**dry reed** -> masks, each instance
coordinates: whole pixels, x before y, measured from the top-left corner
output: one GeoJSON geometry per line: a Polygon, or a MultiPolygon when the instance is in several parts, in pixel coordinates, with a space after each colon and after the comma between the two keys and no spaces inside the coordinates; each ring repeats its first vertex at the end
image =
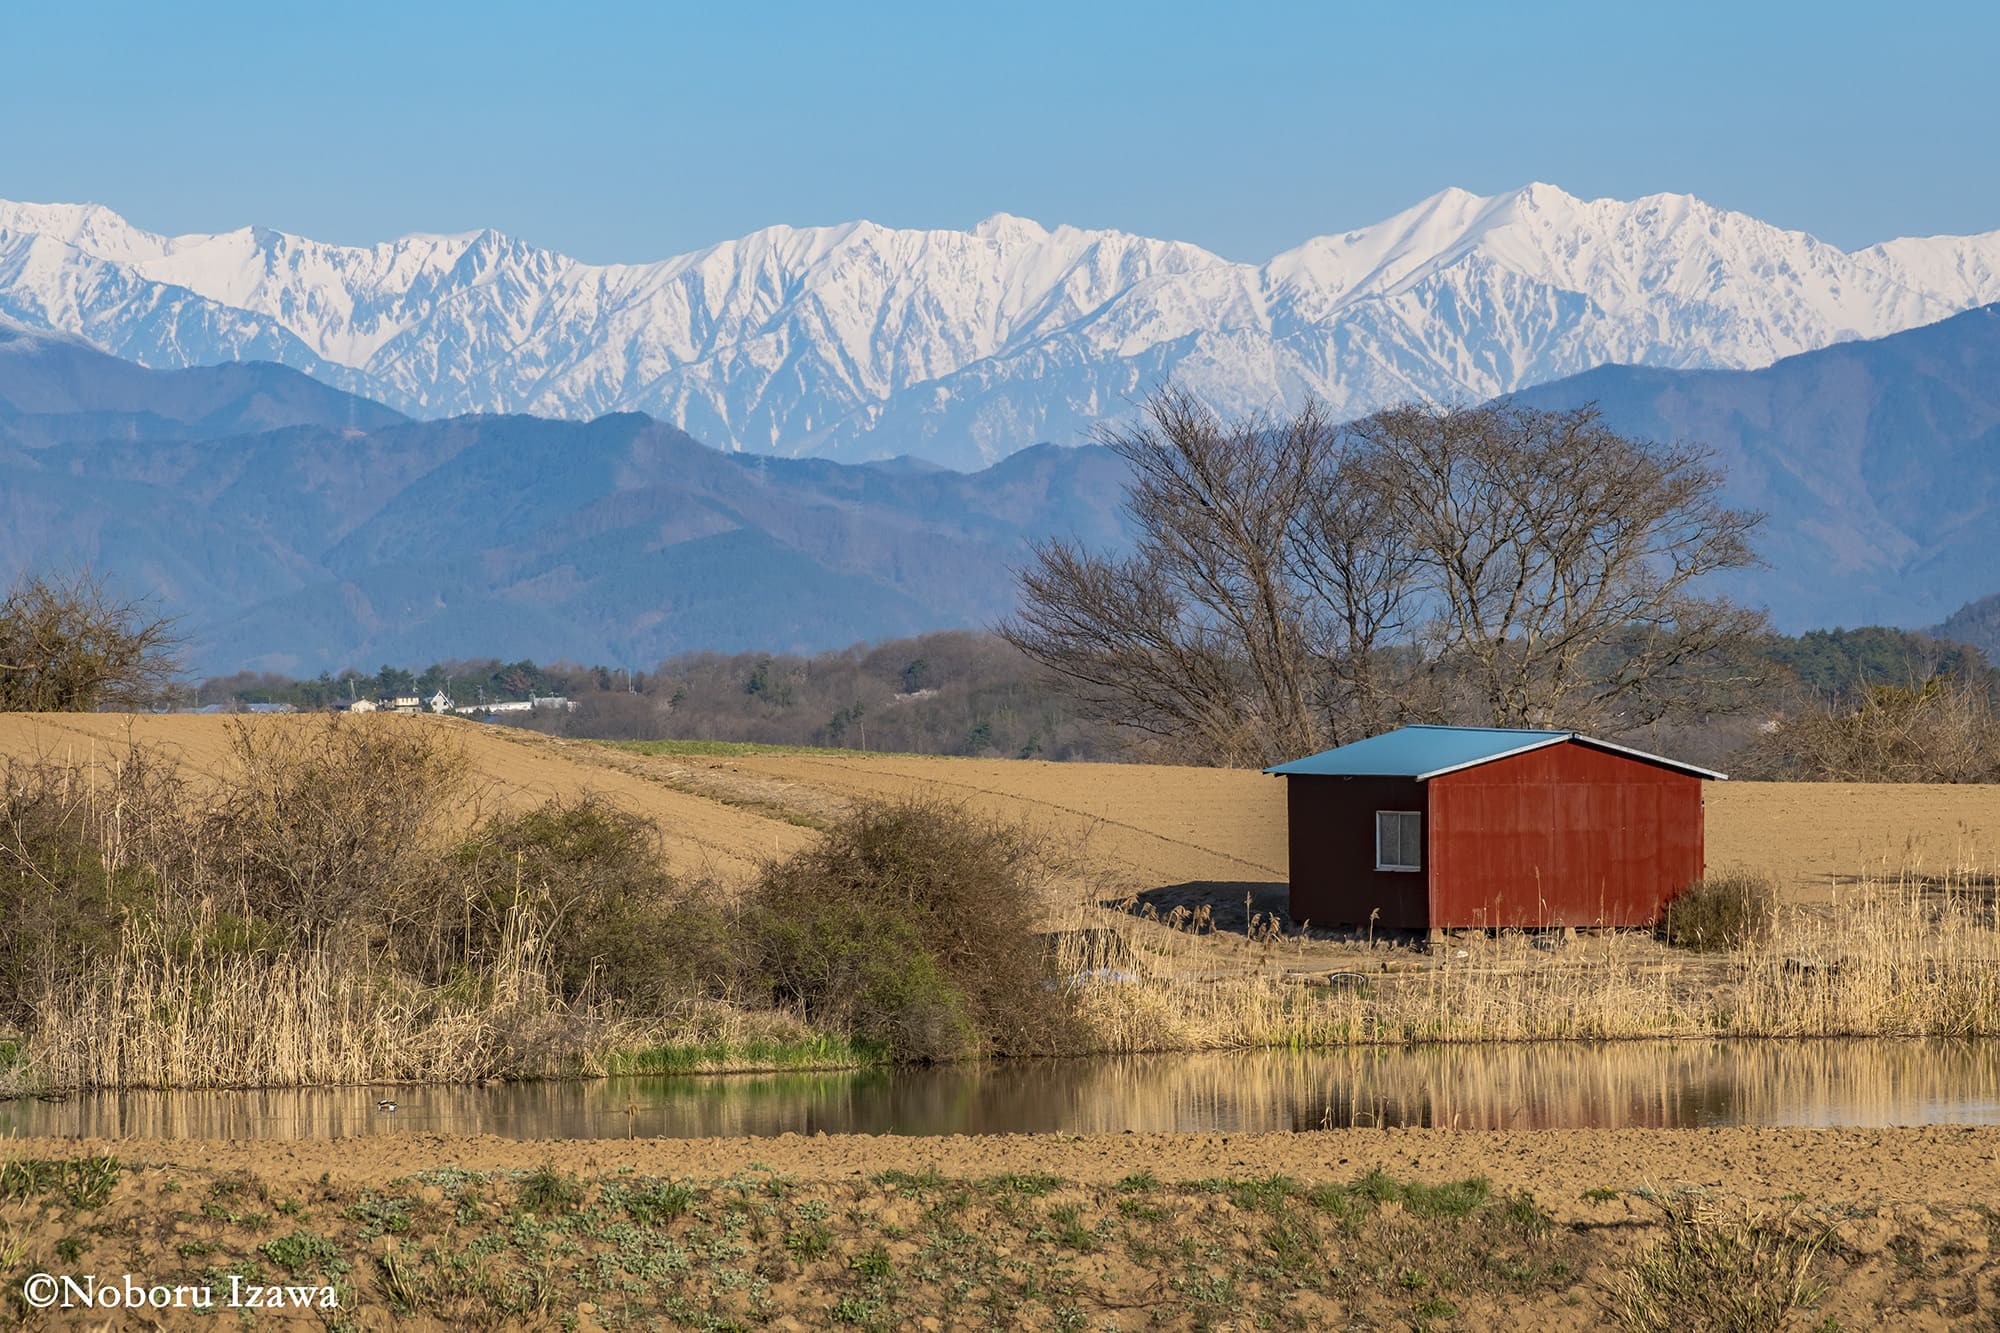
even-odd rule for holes
{"type": "MultiPolygon", "coordinates": [[[[323,801],[305,825],[286,806],[230,823],[177,781],[170,762],[135,749],[86,766],[46,764],[9,771],[0,863],[19,905],[39,909],[0,932],[12,968],[8,999],[22,1038],[15,1082],[58,1088],[303,1086],[388,1081],[446,1082],[601,1073],[620,1051],[855,1035],[818,1031],[756,989],[697,991],[639,1014],[606,989],[601,964],[564,969],[559,945],[574,942],[573,927],[544,890],[480,898],[506,907],[492,934],[427,927],[440,903],[469,913],[473,898],[433,891],[447,862],[404,855],[439,836],[430,822],[411,823],[394,802],[323,801]],[[316,919],[320,892],[265,894],[274,848],[312,851],[343,910],[338,922],[316,919]],[[77,931],[87,906],[94,934],[77,931]]],[[[1197,933],[1088,908],[1063,921],[1055,963],[1077,1017],[1057,1042],[1067,1053],[1185,1051],[1572,1039],[2000,1035],[2000,876],[1977,866],[1928,875],[1915,863],[1841,888],[1832,905],[1776,907],[1739,948],[1694,956],[1639,932],[1609,932],[1554,951],[1526,933],[1464,934],[1427,957],[1371,940],[1339,985],[1308,977],[1308,942],[1249,912],[1250,942],[1269,962],[1218,976],[1233,955],[1197,933]]],[[[350,780],[380,772],[381,733],[329,731],[334,749],[251,752],[295,777],[330,753],[350,780]]],[[[451,767],[402,756],[441,809],[451,767]]],[[[958,925],[983,919],[961,904],[949,916],[958,925]]],[[[905,848],[916,865],[935,849],[905,848]]]]}
{"type": "Polygon", "coordinates": [[[1833,906],[1775,907],[1761,941],[1730,952],[1691,957],[1642,932],[1612,932],[1548,953],[1527,933],[1460,934],[1412,971],[1383,970],[1411,957],[1406,950],[1376,947],[1340,985],[1307,984],[1273,970],[1215,977],[1215,952],[1197,936],[1126,918],[1106,930],[1101,915],[1081,912],[1069,925],[1058,968],[1078,981],[1082,1014],[1099,1050],[1115,1052],[1447,1042],[1675,1037],[2000,1036],[2000,910],[1990,874],[1960,871],[1935,879],[1909,874],[1848,885],[1833,906]]]}
{"type": "Polygon", "coordinates": [[[425,987],[316,948],[254,954],[210,951],[198,935],[167,938],[156,925],[130,927],[115,958],[46,981],[34,999],[27,1059],[37,1078],[52,1088],[192,1088],[331,1085],[370,1082],[466,1082],[498,1075],[529,1077],[601,1072],[601,1053],[640,1036],[637,1025],[612,1018],[588,1003],[564,1002],[550,972],[545,945],[524,913],[510,925],[498,957],[480,987],[425,987]]]}

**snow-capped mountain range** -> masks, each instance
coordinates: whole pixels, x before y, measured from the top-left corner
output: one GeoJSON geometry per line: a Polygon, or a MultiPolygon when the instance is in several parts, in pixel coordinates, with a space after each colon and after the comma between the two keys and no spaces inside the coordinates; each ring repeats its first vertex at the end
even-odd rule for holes
{"type": "Polygon", "coordinates": [[[1170,376],[1230,412],[1274,408],[1315,392],[1347,415],[1401,400],[1474,401],[1610,363],[1747,369],[1845,340],[1880,337],[2000,299],[2000,233],[1891,241],[1851,252],[1679,194],[1587,202],[1541,184],[1489,198],[1451,189],[1373,227],[1312,239],[1260,266],[1227,260],[1190,244],[994,216],[969,231],[894,230],[866,222],[819,228],[776,227],[655,264],[591,265],[492,231],[341,247],[255,226],[217,235],[155,236],[100,206],[0,203],[0,316],[79,337],[119,357],[162,368],[254,359],[280,362],[418,417],[513,411],[568,419],[643,410],[721,448],[858,460],[905,454],[975,468],[1037,441],[1072,443],[1170,376]]]}

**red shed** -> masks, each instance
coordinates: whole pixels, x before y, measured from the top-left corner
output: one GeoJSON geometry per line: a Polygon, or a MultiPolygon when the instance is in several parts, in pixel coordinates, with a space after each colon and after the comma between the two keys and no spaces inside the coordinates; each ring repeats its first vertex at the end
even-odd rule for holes
{"type": "Polygon", "coordinates": [[[1290,914],[1295,922],[1405,929],[1652,925],[1666,902],[1704,874],[1704,780],[1722,780],[1726,775],[1568,732],[1414,725],[1266,770],[1288,779],[1290,914]]]}

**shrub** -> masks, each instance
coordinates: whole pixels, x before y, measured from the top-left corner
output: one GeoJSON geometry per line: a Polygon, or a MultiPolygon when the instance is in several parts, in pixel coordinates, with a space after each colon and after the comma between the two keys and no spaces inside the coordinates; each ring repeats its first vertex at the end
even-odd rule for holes
{"type": "Polygon", "coordinates": [[[1017,828],[985,821],[957,806],[936,799],[861,806],[837,823],[819,845],[766,868],[745,906],[745,932],[751,942],[753,978],[778,1004],[797,1008],[814,1024],[834,1026],[855,1038],[885,1044],[898,1059],[940,1059],[973,1053],[1032,1054],[1062,1049],[1074,1016],[1067,988],[1051,985],[1048,957],[1034,936],[1047,866],[1045,850],[1017,828]]]}
{"type": "Polygon", "coordinates": [[[588,797],[574,802],[555,801],[523,813],[498,816],[486,822],[459,849],[445,891],[463,895],[459,911],[435,907],[423,916],[432,929],[458,927],[467,932],[462,940],[431,942],[431,955],[449,961],[490,958],[497,952],[511,917],[524,913],[535,919],[547,940],[565,998],[578,998],[590,985],[644,1013],[663,1014],[694,997],[728,990],[734,968],[727,922],[708,884],[681,885],[667,869],[655,826],[648,820],[588,797]]]}
{"type": "Polygon", "coordinates": [[[112,596],[102,578],[86,570],[62,574],[47,573],[24,575],[0,599],[0,661],[8,665],[0,674],[0,711],[91,711],[101,707],[134,708],[150,706],[170,689],[178,668],[174,620],[151,613],[145,604],[112,596]]]}
{"type": "Polygon", "coordinates": [[[149,916],[154,906],[156,881],[149,870],[119,857],[113,822],[105,817],[105,807],[146,788],[148,774],[125,768],[110,777],[110,802],[101,801],[76,772],[55,765],[9,763],[4,774],[5,792],[0,797],[0,1013],[10,1022],[24,1022],[36,981],[81,967],[87,955],[115,953],[126,919],[149,916]]]}
{"type": "Polygon", "coordinates": [[[334,714],[323,724],[272,726],[232,725],[231,743],[239,770],[209,823],[217,863],[240,893],[247,911],[303,942],[344,938],[363,945],[415,900],[426,898],[447,825],[460,816],[467,793],[467,765],[463,753],[439,730],[398,718],[348,719],[334,714]]]}
{"type": "Polygon", "coordinates": [[[768,987],[774,1003],[798,1008],[812,1024],[844,1031],[859,1040],[882,1045],[896,1059],[941,1060],[977,1052],[981,1039],[967,995],[944,974],[915,926],[892,909],[854,901],[841,905],[804,899],[763,905],[749,923],[756,945],[757,980],[768,987]]]}
{"type": "Polygon", "coordinates": [[[1765,876],[1739,872],[1722,876],[1711,876],[1695,883],[1667,903],[1663,933],[1672,946],[1712,953],[1735,949],[1766,940],[1770,934],[1775,907],[1775,887],[1765,876]]]}

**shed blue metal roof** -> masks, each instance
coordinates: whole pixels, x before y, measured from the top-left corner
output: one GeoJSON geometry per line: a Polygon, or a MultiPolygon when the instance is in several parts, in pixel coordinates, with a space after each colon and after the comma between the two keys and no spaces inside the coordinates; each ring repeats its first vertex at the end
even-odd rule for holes
{"type": "Polygon", "coordinates": [[[1727,775],[1567,731],[1417,725],[1409,726],[1263,770],[1277,775],[1352,776],[1390,776],[1423,780],[1570,740],[1593,747],[1662,765],[1700,777],[1721,780],[1727,775]]]}

